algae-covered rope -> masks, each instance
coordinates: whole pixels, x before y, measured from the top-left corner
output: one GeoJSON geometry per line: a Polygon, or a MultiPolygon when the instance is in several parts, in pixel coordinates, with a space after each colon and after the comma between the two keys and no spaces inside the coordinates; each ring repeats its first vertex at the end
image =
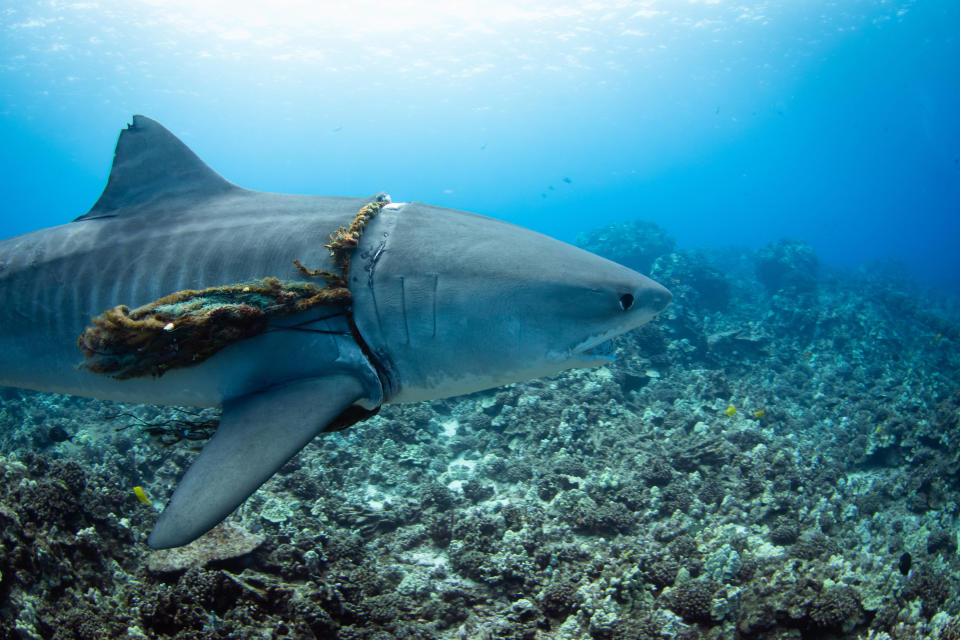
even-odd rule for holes
{"type": "Polygon", "coordinates": [[[350,259],[359,242],[365,227],[390,201],[388,197],[368,203],[357,213],[349,227],[341,226],[331,234],[329,244],[324,245],[329,251],[339,274],[329,272],[321,270],[311,270],[302,265],[298,259],[293,261],[300,272],[309,277],[320,277],[337,286],[346,287],[346,282],[349,275],[350,259]]]}
{"type": "Polygon", "coordinates": [[[342,226],[332,233],[327,248],[339,273],[307,269],[297,260],[292,261],[304,276],[324,278],[325,285],[321,286],[308,282],[287,282],[269,276],[257,282],[179,291],[132,310],[123,304],[96,315],[78,339],[78,345],[85,355],[83,368],[119,379],[161,375],[169,370],[198,364],[234,342],[258,335],[267,330],[270,318],[293,315],[321,306],[335,307],[349,315],[352,298],[347,282],[351,257],[367,224],[390,200],[369,202],[357,213],[349,227],[342,226]]]}

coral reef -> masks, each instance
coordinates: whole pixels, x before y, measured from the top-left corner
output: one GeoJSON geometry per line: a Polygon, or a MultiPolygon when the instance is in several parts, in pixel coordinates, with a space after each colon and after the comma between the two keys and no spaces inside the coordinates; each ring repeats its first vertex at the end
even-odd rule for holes
{"type": "Polygon", "coordinates": [[[674,249],[676,242],[665,229],[650,221],[637,220],[635,221],[617,223],[583,233],[578,236],[576,244],[609,259],[644,273],[649,273],[653,262],[660,256],[671,253],[674,249]]]}
{"type": "Polygon", "coordinates": [[[756,277],[771,294],[782,292],[797,294],[807,293],[815,291],[818,285],[818,272],[819,262],[811,247],[803,241],[781,239],[776,243],[771,244],[758,252],[756,259],[756,277]]]}
{"type": "Polygon", "coordinates": [[[182,547],[152,551],[147,558],[147,568],[151,571],[159,573],[176,573],[191,568],[201,569],[213,564],[239,559],[251,553],[265,541],[264,535],[250,533],[232,523],[222,523],[196,540],[182,547]]]}
{"type": "Polygon", "coordinates": [[[656,323],[617,339],[616,362],[441,402],[384,407],[379,415],[310,444],[200,545],[156,554],[144,547],[158,509],[208,432],[188,425],[216,423],[216,411],[188,414],[180,409],[116,404],[9,389],[0,392],[0,640],[50,638],[241,638],[641,640],[668,639],[960,639],[960,472],[960,353],[957,348],[957,306],[888,273],[829,271],[804,244],[785,240],[758,251],[677,251],[658,227],[636,223],[583,235],[584,247],[637,266],[643,261],[674,290],[675,300],[656,323]]]}

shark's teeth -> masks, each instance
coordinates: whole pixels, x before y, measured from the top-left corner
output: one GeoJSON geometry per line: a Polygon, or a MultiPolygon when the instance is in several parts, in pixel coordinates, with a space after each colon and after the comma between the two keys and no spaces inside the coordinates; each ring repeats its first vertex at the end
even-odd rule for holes
{"type": "Polygon", "coordinates": [[[612,354],[614,350],[612,342],[612,338],[619,333],[615,330],[610,330],[599,335],[593,336],[574,346],[571,350],[571,354],[576,354],[592,356],[608,356],[612,354]]]}
{"type": "Polygon", "coordinates": [[[583,353],[590,356],[607,357],[612,357],[616,350],[613,340],[608,340],[587,349],[583,353]]]}

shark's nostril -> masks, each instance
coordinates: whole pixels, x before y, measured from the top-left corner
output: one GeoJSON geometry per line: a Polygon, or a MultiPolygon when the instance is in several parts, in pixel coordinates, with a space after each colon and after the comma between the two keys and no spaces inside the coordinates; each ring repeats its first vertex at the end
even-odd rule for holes
{"type": "Polygon", "coordinates": [[[671,303],[673,297],[669,290],[659,287],[644,293],[643,300],[644,307],[658,312],[671,303]]]}
{"type": "Polygon", "coordinates": [[[657,300],[661,309],[665,308],[667,306],[672,302],[673,296],[671,292],[667,289],[663,289],[658,295],[657,300]]]}

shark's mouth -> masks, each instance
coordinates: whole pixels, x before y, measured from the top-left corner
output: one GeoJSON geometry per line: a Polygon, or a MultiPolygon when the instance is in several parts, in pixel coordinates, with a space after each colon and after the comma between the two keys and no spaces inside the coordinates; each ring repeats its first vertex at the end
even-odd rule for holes
{"type": "Polygon", "coordinates": [[[615,347],[612,338],[620,332],[610,331],[587,339],[573,347],[568,354],[568,360],[578,363],[572,366],[598,366],[615,360],[615,347]]]}
{"type": "Polygon", "coordinates": [[[609,360],[614,360],[616,348],[612,339],[608,339],[592,347],[590,347],[582,351],[583,354],[588,356],[608,359],[609,360]]]}

